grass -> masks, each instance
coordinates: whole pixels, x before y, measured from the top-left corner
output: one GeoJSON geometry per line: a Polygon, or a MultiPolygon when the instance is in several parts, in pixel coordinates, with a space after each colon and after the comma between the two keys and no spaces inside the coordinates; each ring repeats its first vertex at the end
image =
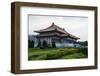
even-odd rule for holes
{"type": "Polygon", "coordinates": [[[86,58],[87,56],[81,53],[74,53],[76,54],[66,55],[61,58],[64,59],[71,59],[82,58],[86,58]]]}
{"type": "Polygon", "coordinates": [[[48,48],[44,49],[36,48],[29,48],[28,51],[28,60],[47,60],[60,59],[73,59],[86,58],[88,57],[87,52],[87,48],[48,48]]]}

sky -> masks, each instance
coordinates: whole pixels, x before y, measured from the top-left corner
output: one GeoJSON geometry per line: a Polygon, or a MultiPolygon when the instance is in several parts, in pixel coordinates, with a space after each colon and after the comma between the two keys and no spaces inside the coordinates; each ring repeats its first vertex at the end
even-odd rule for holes
{"type": "Polygon", "coordinates": [[[28,26],[29,26],[28,30],[28,34],[31,35],[35,35],[38,33],[34,32],[34,31],[47,28],[47,27],[51,26],[52,22],[56,23],[54,24],[60,27],[65,29],[67,32],[80,38],[79,42],[80,41],[84,41],[88,40],[88,17],[80,17],[76,16],[78,17],[74,16],[50,16],[36,15],[28,15],[28,26]]]}

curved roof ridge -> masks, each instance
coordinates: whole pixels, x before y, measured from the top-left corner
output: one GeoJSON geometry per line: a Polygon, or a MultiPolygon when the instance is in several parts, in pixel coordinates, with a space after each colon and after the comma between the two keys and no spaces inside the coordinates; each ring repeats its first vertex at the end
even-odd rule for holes
{"type": "Polygon", "coordinates": [[[62,36],[68,36],[69,34],[69,36],[74,38],[79,39],[79,38],[69,33],[63,28],[60,27],[54,24],[56,23],[52,22],[51,26],[47,27],[47,28],[36,31],[34,31],[39,33],[43,32],[56,30],[59,31],[63,33],[62,36]]]}
{"type": "Polygon", "coordinates": [[[38,31],[42,31],[50,28],[54,25],[55,25],[53,21],[52,25],[46,28],[38,30],[38,31]]]}
{"type": "Polygon", "coordinates": [[[56,23],[52,22],[51,26],[47,27],[47,28],[36,31],[34,32],[40,32],[52,30],[58,29],[56,30],[60,31],[64,33],[66,33],[68,32],[64,30],[66,29],[60,27],[54,24],[56,23]]]}

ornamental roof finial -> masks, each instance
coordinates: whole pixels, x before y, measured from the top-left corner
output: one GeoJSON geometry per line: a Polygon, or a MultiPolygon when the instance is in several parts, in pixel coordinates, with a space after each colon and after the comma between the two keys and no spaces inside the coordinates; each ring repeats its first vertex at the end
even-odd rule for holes
{"type": "Polygon", "coordinates": [[[52,25],[55,25],[54,21],[53,23],[52,21],[52,25]]]}

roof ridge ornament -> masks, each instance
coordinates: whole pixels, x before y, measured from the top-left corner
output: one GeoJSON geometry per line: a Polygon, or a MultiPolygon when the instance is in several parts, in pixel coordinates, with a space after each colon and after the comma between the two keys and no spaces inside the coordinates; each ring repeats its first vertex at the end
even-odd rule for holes
{"type": "Polygon", "coordinates": [[[55,25],[54,21],[53,23],[52,21],[52,25],[55,25]]]}

